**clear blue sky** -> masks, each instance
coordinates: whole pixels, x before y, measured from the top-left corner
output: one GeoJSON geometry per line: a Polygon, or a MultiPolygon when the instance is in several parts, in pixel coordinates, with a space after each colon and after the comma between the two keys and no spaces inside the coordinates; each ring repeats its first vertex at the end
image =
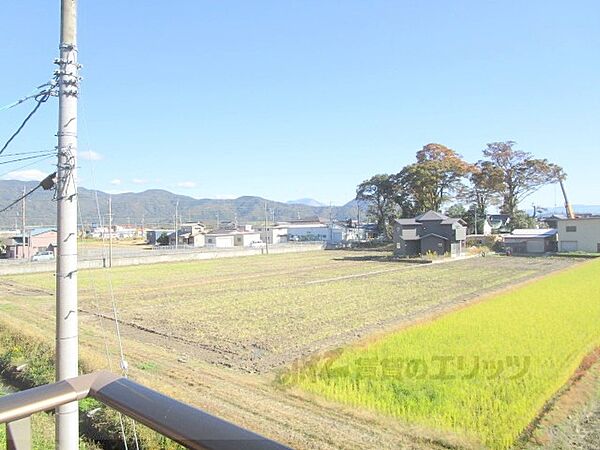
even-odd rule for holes
{"type": "MultiPolygon", "coordinates": [[[[562,165],[569,175],[567,187],[573,203],[600,204],[600,3],[596,1],[365,1],[361,0],[263,1],[80,1],[79,45],[83,79],[80,112],[80,152],[91,151],[98,161],[81,160],[80,185],[116,192],[161,188],[196,197],[222,197],[258,195],[277,200],[312,197],[324,202],[343,203],[353,198],[356,185],[373,174],[398,172],[425,143],[436,142],[449,146],[471,161],[479,159],[487,141],[516,140],[520,148],[562,165]]],[[[58,51],[59,1],[4,1],[0,23],[2,70],[0,74],[0,106],[9,103],[49,78],[58,51]]],[[[18,151],[45,149],[55,145],[57,99],[52,99],[11,147],[18,151]]],[[[28,111],[29,105],[0,112],[0,140],[4,141],[28,111]]],[[[551,186],[530,199],[549,206],[562,201],[551,186]]],[[[51,172],[50,162],[23,169],[51,172]]],[[[11,169],[0,165],[0,173],[11,169]]]]}

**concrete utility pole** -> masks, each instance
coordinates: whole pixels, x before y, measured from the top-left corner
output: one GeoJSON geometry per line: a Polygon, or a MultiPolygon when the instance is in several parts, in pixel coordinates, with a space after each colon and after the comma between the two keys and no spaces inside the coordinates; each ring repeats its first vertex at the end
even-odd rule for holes
{"type": "Polygon", "coordinates": [[[269,254],[269,242],[268,223],[268,214],[267,203],[265,200],[265,222],[264,226],[265,236],[265,246],[266,254],[269,254]]]}
{"type": "Polygon", "coordinates": [[[112,196],[109,195],[108,204],[109,231],[109,262],[108,266],[112,268],[113,256],[113,231],[112,216],[113,218],[112,209],[112,196]]]}
{"type": "Polygon", "coordinates": [[[25,254],[26,240],[26,204],[26,197],[25,199],[26,191],[26,187],[24,184],[23,189],[23,197],[22,202],[21,221],[22,249],[22,258],[24,259],[26,258],[25,254]]]}
{"type": "Polygon", "coordinates": [[[175,250],[179,249],[178,248],[178,227],[177,223],[178,215],[178,210],[179,200],[177,200],[175,210],[175,250]]]}
{"type": "MultiPolygon", "coordinates": [[[[59,105],[58,138],[57,202],[58,244],[56,270],[56,380],[59,381],[78,376],[78,314],[77,281],[77,185],[76,178],[77,156],[77,108],[79,77],[78,73],[76,32],[77,12],[77,0],[61,0],[60,58],[55,62],[58,66],[59,105]]],[[[79,446],[79,423],[78,402],[72,402],[56,408],[56,448],[60,450],[77,450],[79,446]]]]}

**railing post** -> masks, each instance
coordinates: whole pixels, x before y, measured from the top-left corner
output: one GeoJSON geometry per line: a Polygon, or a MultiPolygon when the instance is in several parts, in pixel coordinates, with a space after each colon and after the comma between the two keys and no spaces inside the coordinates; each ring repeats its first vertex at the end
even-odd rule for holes
{"type": "Polygon", "coordinates": [[[31,436],[31,416],[30,416],[11,422],[6,423],[6,434],[7,450],[31,450],[31,445],[32,441],[31,436]]]}

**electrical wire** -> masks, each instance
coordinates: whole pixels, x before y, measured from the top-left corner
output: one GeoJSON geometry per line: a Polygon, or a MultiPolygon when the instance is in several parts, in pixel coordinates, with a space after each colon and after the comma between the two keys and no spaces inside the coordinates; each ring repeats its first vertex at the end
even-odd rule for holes
{"type": "Polygon", "coordinates": [[[42,92],[34,96],[36,103],[36,105],[30,113],[26,117],[21,124],[17,129],[6,142],[0,150],[0,155],[5,151],[8,146],[13,140],[21,131],[34,114],[38,111],[42,104],[46,102],[54,92],[54,86],[50,89],[42,92]]]}
{"type": "Polygon", "coordinates": [[[29,163],[12,169],[3,173],[0,173],[0,178],[4,177],[4,176],[9,174],[20,170],[25,168],[30,167],[44,161],[55,157],[55,155],[50,155],[29,163]]]}
{"type": "MultiPolygon", "coordinates": [[[[105,270],[105,275],[109,289],[110,298],[111,302],[111,306],[119,350],[120,364],[122,375],[128,379],[128,364],[125,358],[124,351],[119,324],[117,304],[114,292],[112,280],[112,275],[110,267],[105,270]]],[[[99,224],[103,229],[103,223],[96,184],[93,161],[90,165],[91,178],[99,224]]],[[[80,90],[79,95],[81,110],[81,119],[87,142],[89,149],[89,130],[84,110],[84,105],[82,100],[80,90]]],[[[122,436],[125,450],[129,450],[125,433],[123,415],[119,412],[119,418],[122,436]]],[[[131,419],[133,436],[136,450],[140,449],[135,420],[131,419]]],[[[105,233],[102,233],[102,256],[106,259],[106,250],[105,233]]]]}
{"type": "Polygon", "coordinates": [[[40,94],[39,90],[44,87],[49,86],[53,87],[55,82],[51,81],[41,85],[36,88],[36,92],[32,92],[32,93],[16,101],[6,105],[2,107],[0,107],[0,111],[2,111],[10,109],[33,98],[34,98],[40,94]]]}
{"type": "Polygon", "coordinates": [[[24,152],[6,153],[2,155],[0,155],[0,158],[3,158],[16,156],[31,155],[35,154],[48,153],[55,152],[55,150],[53,149],[48,149],[46,150],[32,151],[24,152]]]}
{"type": "Polygon", "coordinates": [[[9,164],[17,162],[19,162],[27,160],[38,159],[47,156],[53,156],[56,154],[54,153],[46,153],[48,154],[29,156],[20,158],[12,160],[4,161],[0,161],[0,165],[9,164]]]}
{"type": "Polygon", "coordinates": [[[54,188],[54,180],[56,176],[56,171],[45,178],[34,188],[17,199],[7,206],[0,210],[0,214],[4,212],[21,201],[26,198],[40,188],[47,190],[54,188]]]}

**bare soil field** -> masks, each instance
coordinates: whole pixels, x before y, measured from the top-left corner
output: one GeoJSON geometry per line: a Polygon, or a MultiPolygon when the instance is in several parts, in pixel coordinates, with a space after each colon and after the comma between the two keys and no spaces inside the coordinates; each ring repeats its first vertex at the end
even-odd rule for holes
{"type": "MultiPolygon", "coordinates": [[[[82,357],[93,361],[96,367],[118,370],[114,315],[111,306],[113,295],[117,306],[125,352],[133,378],[220,416],[297,448],[469,448],[478,445],[458,437],[416,428],[388,418],[339,406],[292,390],[282,390],[275,381],[277,374],[298,359],[337,348],[414,321],[429,318],[473,301],[481,296],[573,265],[577,261],[567,258],[523,258],[485,257],[432,265],[416,265],[391,261],[369,252],[329,251],[116,268],[111,270],[92,270],[79,273],[80,285],[81,326],[80,337],[82,357]]],[[[53,274],[32,274],[0,278],[0,309],[5,325],[53,341],[54,313],[53,274]],[[17,290],[28,291],[29,296],[18,295],[17,290]]]]}

